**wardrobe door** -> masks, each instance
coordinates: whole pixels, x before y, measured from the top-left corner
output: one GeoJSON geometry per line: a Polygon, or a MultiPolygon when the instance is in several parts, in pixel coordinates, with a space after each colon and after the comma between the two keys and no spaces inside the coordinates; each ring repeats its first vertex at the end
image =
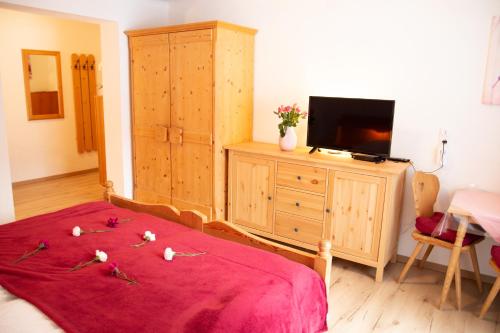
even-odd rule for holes
{"type": "Polygon", "coordinates": [[[205,214],[210,218],[212,209],[212,172],[213,168],[212,155],[213,75],[213,60],[212,29],[170,33],[171,97],[171,126],[169,134],[172,152],[172,204],[179,208],[185,208],[196,209],[205,214]]]}
{"type": "Polygon", "coordinates": [[[158,35],[130,37],[132,100],[132,131],[134,182],[134,198],[139,201],[152,202],[170,203],[171,189],[171,174],[170,145],[168,141],[168,130],[170,122],[169,43],[167,34],[158,35]]]}

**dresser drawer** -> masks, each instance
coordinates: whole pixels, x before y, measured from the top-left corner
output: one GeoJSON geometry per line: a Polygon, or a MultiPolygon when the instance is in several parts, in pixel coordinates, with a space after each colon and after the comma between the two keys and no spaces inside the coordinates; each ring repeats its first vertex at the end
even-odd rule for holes
{"type": "Polygon", "coordinates": [[[299,241],[313,245],[317,245],[320,240],[321,240],[323,231],[323,224],[320,222],[309,220],[298,216],[282,213],[276,213],[275,218],[275,234],[280,236],[299,241]]]}
{"type": "Polygon", "coordinates": [[[323,196],[319,195],[301,192],[283,188],[276,188],[276,199],[275,204],[276,210],[318,220],[323,220],[324,212],[324,202],[325,198],[323,196]]]}
{"type": "Polygon", "coordinates": [[[291,187],[303,190],[324,194],[326,189],[327,170],[323,168],[312,167],[295,164],[279,162],[278,165],[277,176],[276,181],[277,185],[282,186],[291,187]]]}

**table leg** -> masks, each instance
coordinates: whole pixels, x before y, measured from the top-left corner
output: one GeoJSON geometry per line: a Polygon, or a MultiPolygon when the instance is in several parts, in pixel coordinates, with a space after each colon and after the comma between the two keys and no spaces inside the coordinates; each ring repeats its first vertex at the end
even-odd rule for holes
{"type": "Polygon", "coordinates": [[[455,287],[457,304],[457,308],[460,312],[462,303],[461,298],[461,277],[460,260],[457,261],[457,266],[455,270],[455,287]]]}
{"type": "Polygon", "coordinates": [[[468,218],[461,218],[460,223],[458,228],[455,242],[451,253],[449,262],[442,291],[441,296],[439,307],[441,309],[445,302],[447,298],[448,293],[457,267],[457,263],[460,258],[461,250],[464,237],[465,236],[468,223],[468,218]]]}

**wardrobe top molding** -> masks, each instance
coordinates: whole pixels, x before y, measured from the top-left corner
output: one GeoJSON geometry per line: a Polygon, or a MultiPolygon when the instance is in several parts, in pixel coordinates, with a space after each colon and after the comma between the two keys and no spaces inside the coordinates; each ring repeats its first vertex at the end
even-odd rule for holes
{"type": "Polygon", "coordinates": [[[133,37],[149,35],[170,33],[191,30],[198,30],[219,28],[223,28],[237,31],[254,35],[258,32],[256,29],[246,27],[222,21],[205,21],[207,22],[202,22],[182,24],[162,27],[133,30],[125,31],[125,34],[129,37],[133,37]]]}
{"type": "Polygon", "coordinates": [[[344,156],[336,156],[328,153],[318,152],[311,154],[308,153],[311,148],[305,147],[299,147],[292,152],[281,151],[279,145],[259,142],[247,142],[243,143],[225,146],[224,148],[235,152],[258,154],[262,156],[269,156],[275,158],[287,159],[288,161],[293,160],[318,164],[327,167],[349,168],[350,170],[357,169],[361,171],[368,171],[372,173],[389,174],[393,174],[398,175],[404,173],[410,163],[399,163],[388,161],[377,164],[370,162],[355,160],[350,157],[344,156]]]}

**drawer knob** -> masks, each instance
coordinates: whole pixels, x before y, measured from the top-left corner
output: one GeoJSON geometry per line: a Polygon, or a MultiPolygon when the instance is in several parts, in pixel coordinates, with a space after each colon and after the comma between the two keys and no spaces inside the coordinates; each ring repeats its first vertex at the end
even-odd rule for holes
{"type": "Polygon", "coordinates": [[[297,202],[294,204],[298,207],[301,205],[299,204],[301,203],[297,202]]]}
{"type": "Polygon", "coordinates": [[[297,179],[300,180],[301,180],[301,176],[297,176],[297,179]]]}
{"type": "Polygon", "coordinates": [[[330,209],[327,208],[326,211],[326,213],[330,213],[330,209]]]}
{"type": "Polygon", "coordinates": [[[295,227],[293,230],[294,232],[298,232],[299,230],[299,229],[295,227]]]}
{"type": "Polygon", "coordinates": [[[272,198],[271,196],[268,196],[268,199],[269,201],[273,199],[272,198]]]}

